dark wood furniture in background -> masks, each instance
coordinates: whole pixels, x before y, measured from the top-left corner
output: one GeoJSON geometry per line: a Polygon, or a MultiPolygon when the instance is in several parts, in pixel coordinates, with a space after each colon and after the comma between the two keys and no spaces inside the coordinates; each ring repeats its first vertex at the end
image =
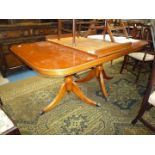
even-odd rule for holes
{"type": "Polygon", "coordinates": [[[0,70],[3,76],[5,77],[10,73],[19,69],[24,68],[25,68],[25,64],[22,63],[16,56],[11,53],[10,54],[9,47],[13,44],[17,44],[25,42],[33,42],[38,41],[45,40],[45,36],[48,35],[53,34],[57,34],[57,20],[17,20],[13,19],[15,20],[0,20],[0,70]]]}
{"type": "Polygon", "coordinates": [[[135,19],[135,20],[130,19],[132,20],[127,20],[127,30],[129,35],[133,37],[132,38],[138,39],[142,39],[142,33],[144,26],[147,27],[149,22],[151,21],[147,19],[143,20],[142,19],[140,20],[136,19],[138,20],[135,19]]]}
{"type": "MultiPolygon", "coordinates": [[[[73,31],[73,20],[69,19],[58,19],[58,37],[60,38],[61,35],[68,33],[72,33],[73,31]]],[[[90,26],[94,20],[88,19],[76,19],[75,22],[76,35],[79,36],[83,36],[84,33],[88,33],[87,32],[90,26]]]]}
{"type": "MultiPolygon", "coordinates": [[[[81,36],[84,36],[85,34],[88,30],[91,24],[94,20],[88,19],[79,19],[75,21],[77,22],[76,23],[77,29],[76,29],[78,34],[81,36]]],[[[96,29],[95,32],[96,34],[96,29]]]]}

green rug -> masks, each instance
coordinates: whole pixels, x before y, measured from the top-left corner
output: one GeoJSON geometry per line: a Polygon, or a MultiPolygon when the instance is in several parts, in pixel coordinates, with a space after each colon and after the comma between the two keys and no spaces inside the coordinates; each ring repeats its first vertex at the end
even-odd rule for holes
{"type": "MultiPolygon", "coordinates": [[[[102,97],[99,86],[95,78],[89,82],[80,84],[79,85],[80,87],[85,94],[90,98],[100,103],[101,107],[97,108],[86,104],[81,101],[73,94],[66,94],[65,96],[58,106],[57,106],[51,111],[41,116],[39,114],[42,108],[46,106],[56,95],[63,80],[62,78],[49,78],[38,76],[33,77],[13,83],[7,84],[3,86],[0,86],[0,96],[4,104],[4,108],[16,123],[22,135],[23,134],[33,134],[37,135],[39,134],[66,135],[70,134],[74,135],[110,135],[117,134],[115,135],[130,134],[154,134],[139,122],[134,126],[131,123],[131,121],[136,115],[143,97],[146,85],[147,78],[146,74],[142,75],[138,85],[134,85],[135,78],[132,74],[126,71],[125,70],[123,74],[119,74],[121,63],[117,63],[112,66],[106,64],[106,71],[115,78],[111,79],[113,80],[106,81],[106,85],[109,95],[107,102],[104,97],[102,97]]],[[[144,116],[155,124],[155,114],[153,110],[150,111],[144,116]]]]}

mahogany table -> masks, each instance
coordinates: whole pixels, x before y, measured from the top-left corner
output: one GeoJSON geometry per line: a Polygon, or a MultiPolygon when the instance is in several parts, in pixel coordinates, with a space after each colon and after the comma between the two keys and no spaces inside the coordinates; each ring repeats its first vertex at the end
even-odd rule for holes
{"type": "MultiPolygon", "coordinates": [[[[98,57],[99,58],[104,57],[104,62],[107,62],[117,58],[125,55],[131,52],[134,52],[139,50],[143,48],[147,43],[146,41],[138,40],[132,40],[130,38],[128,42],[127,38],[124,42],[125,43],[119,43],[108,41],[103,40],[99,39],[94,39],[81,37],[77,37],[76,40],[76,44],[74,47],[72,41],[73,40],[72,37],[64,37],[60,39],[54,39],[49,36],[47,38],[48,41],[57,43],[65,46],[84,51],[84,52],[92,54],[98,57]]],[[[93,67],[91,71],[87,76],[82,79],[75,81],[78,82],[85,82],[90,80],[95,77],[97,78],[100,84],[102,94],[106,97],[108,96],[108,94],[105,87],[104,80],[105,79],[110,80],[112,77],[107,76],[106,72],[105,72],[102,64],[99,65],[94,67],[93,67]],[[102,80],[102,85],[101,83],[102,80]]]]}

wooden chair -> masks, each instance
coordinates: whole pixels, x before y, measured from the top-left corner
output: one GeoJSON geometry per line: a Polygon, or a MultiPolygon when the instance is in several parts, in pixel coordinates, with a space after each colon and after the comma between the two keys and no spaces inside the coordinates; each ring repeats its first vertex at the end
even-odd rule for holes
{"type": "Polygon", "coordinates": [[[87,37],[91,34],[96,34],[98,30],[104,31],[105,27],[105,21],[101,21],[96,19],[94,19],[90,21],[90,25],[89,25],[88,29],[85,34],[84,37],[87,37]]]}
{"type": "MultiPolygon", "coordinates": [[[[99,26],[99,21],[95,19],[91,20],[92,19],[88,20],[75,19],[76,35],[78,37],[80,36],[87,37],[87,35],[94,33],[96,33],[96,27],[97,29],[101,28],[99,26]]],[[[73,20],[69,19],[71,20],[58,19],[58,36],[59,40],[61,38],[63,34],[68,34],[73,33],[73,20]]]]}
{"type": "Polygon", "coordinates": [[[97,21],[95,19],[91,20],[92,19],[76,19],[77,33],[79,36],[84,37],[88,37],[86,36],[90,33],[93,34],[91,33],[96,33],[96,31],[93,27],[96,25],[94,25],[95,23],[93,22],[97,21]],[[89,29],[89,33],[88,31],[89,29]],[[92,28],[91,26],[92,25],[92,28]]]}
{"type": "Polygon", "coordinates": [[[127,38],[129,37],[128,34],[126,27],[121,19],[109,20],[111,19],[107,20],[106,21],[106,26],[103,33],[105,37],[105,34],[109,34],[110,38],[112,42],[116,42],[114,36],[119,36],[123,37],[122,36],[127,38]]]}
{"type": "Polygon", "coordinates": [[[105,20],[100,23],[99,24],[98,20],[93,20],[90,25],[85,36],[86,37],[90,38],[99,39],[107,40],[107,36],[109,36],[108,39],[108,41],[114,42],[118,42],[115,40],[115,36],[117,36],[116,39],[119,36],[127,38],[129,37],[127,32],[126,27],[123,22],[123,21],[119,19],[115,20],[109,19],[107,19],[105,20]],[[101,39],[101,35],[91,35],[91,32],[95,30],[102,30],[102,37],[101,39]]]}
{"type": "Polygon", "coordinates": [[[144,24],[140,23],[128,23],[127,30],[128,30],[128,34],[129,34],[131,38],[138,39],[142,39],[142,35],[144,24]]]}
{"type": "Polygon", "coordinates": [[[132,124],[136,124],[138,120],[143,123],[143,124],[149,128],[153,131],[155,132],[155,126],[154,126],[148,122],[148,121],[143,118],[144,113],[148,110],[154,106],[155,106],[155,88],[154,90],[155,86],[155,57],[153,63],[152,68],[152,72],[148,82],[147,88],[142,102],[140,109],[137,116],[136,116],[132,122],[132,124]]]}
{"type": "Polygon", "coordinates": [[[130,71],[132,70],[128,70],[128,65],[133,66],[132,68],[133,68],[132,74],[136,75],[136,81],[134,82],[137,82],[139,80],[140,74],[141,73],[143,68],[145,67],[145,64],[152,62],[154,58],[154,55],[152,55],[152,42],[151,31],[149,27],[145,27],[143,30],[143,34],[142,36],[143,40],[149,41],[148,42],[148,44],[142,51],[136,52],[131,53],[125,56],[124,59],[120,72],[121,74],[125,68],[126,69],[129,71],[130,71]],[[133,71],[135,71],[136,68],[138,71],[137,75],[133,71]]]}

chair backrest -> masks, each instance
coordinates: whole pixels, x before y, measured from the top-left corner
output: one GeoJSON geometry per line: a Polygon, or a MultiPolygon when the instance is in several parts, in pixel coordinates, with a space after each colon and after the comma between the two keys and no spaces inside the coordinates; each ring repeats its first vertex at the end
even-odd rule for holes
{"type": "Polygon", "coordinates": [[[148,48],[152,48],[152,41],[151,28],[150,26],[144,26],[142,33],[142,40],[146,40],[148,43],[148,48]]]}
{"type": "Polygon", "coordinates": [[[131,37],[135,39],[142,39],[142,38],[143,24],[141,23],[128,23],[128,32],[131,37]]]}
{"type": "Polygon", "coordinates": [[[85,33],[84,37],[88,37],[88,35],[92,34],[96,34],[98,30],[103,31],[104,31],[105,27],[105,20],[100,20],[102,21],[95,19],[94,19],[90,21],[90,24],[87,31],[86,30],[86,35],[85,33]]]}
{"type": "Polygon", "coordinates": [[[106,32],[108,33],[112,42],[115,42],[114,35],[120,36],[124,36],[124,37],[128,38],[128,33],[126,27],[124,23],[121,19],[117,19],[113,20],[111,19],[107,19],[106,22],[106,26],[105,31],[107,31],[103,33],[106,34],[106,32]]]}
{"type": "Polygon", "coordinates": [[[155,87],[155,56],[152,64],[152,70],[148,80],[148,82],[145,94],[143,100],[144,101],[148,101],[149,98],[151,93],[155,87]]]}
{"type": "Polygon", "coordinates": [[[143,40],[147,40],[148,41],[152,39],[151,34],[150,28],[148,27],[144,27],[143,33],[142,34],[142,38],[143,40]]]}
{"type": "Polygon", "coordinates": [[[154,51],[155,49],[155,20],[151,20],[151,33],[153,45],[154,51]]]}
{"type": "MultiPolygon", "coordinates": [[[[151,51],[152,53],[153,48],[154,50],[152,43],[152,42],[151,27],[149,26],[145,26],[143,27],[142,36],[142,40],[144,40],[148,42],[148,44],[146,45],[144,50],[145,54],[143,58],[143,60],[144,62],[146,58],[149,51],[150,52],[151,51]]],[[[150,53],[149,54],[150,56],[150,53]]]]}

